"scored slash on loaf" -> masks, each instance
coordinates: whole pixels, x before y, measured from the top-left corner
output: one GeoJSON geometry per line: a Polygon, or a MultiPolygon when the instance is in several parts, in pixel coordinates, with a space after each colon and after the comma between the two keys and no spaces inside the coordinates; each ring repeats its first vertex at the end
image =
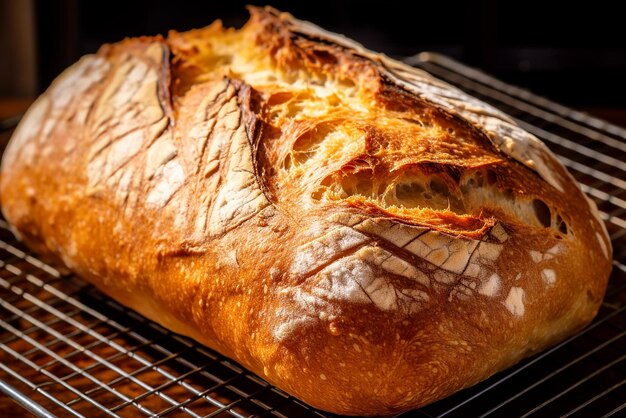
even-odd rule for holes
{"type": "Polygon", "coordinates": [[[240,30],[224,28],[217,22],[203,29],[160,37],[142,37],[104,46],[66,70],[34,104],[17,129],[4,156],[0,184],[1,209],[19,237],[38,252],[65,265],[115,299],[176,332],[190,336],[232,358],[280,388],[314,406],[336,413],[358,415],[392,414],[425,405],[475,383],[576,332],[593,318],[602,300],[611,266],[611,244],[595,207],[545,145],[500,112],[425,73],[369,51],[354,42],[269,8],[251,8],[252,19],[240,30]]]}

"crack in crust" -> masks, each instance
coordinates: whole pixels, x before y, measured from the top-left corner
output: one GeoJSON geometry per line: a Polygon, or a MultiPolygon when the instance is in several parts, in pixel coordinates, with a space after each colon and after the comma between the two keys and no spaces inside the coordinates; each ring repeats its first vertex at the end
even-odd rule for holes
{"type": "MultiPolygon", "coordinates": [[[[332,222],[324,235],[297,248],[291,271],[305,285],[294,287],[290,286],[282,290],[291,296],[304,315],[298,322],[299,326],[304,326],[308,317],[310,325],[316,322],[320,309],[330,315],[341,316],[342,312],[331,302],[346,300],[352,303],[370,304],[382,311],[392,311],[401,318],[413,315],[427,308],[437,300],[456,301],[466,301],[479,296],[493,298],[501,297],[501,279],[494,267],[508,237],[506,230],[499,223],[492,228],[486,240],[474,240],[449,236],[430,229],[395,223],[386,219],[376,219],[339,213],[331,218],[332,222]]],[[[515,290],[502,304],[515,315],[523,316],[522,291],[515,290]]],[[[289,336],[289,318],[281,318],[274,334],[280,339],[289,336]]]]}
{"type": "Polygon", "coordinates": [[[491,106],[434,77],[426,72],[404,64],[368,50],[358,43],[342,36],[327,31],[311,23],[293,19],[290,15],[272,10],[267,10],[287,25],[291,30],[302,35],[340,45],[378,63],[382,68],[384,73],[392,82],[425,99],[430,102],[442,107],[453,114],[457,114],[470,121],[488,134],[489,138],[500,151],[535,171],[547,182],[561,192],[565,191],[563,185],[573,179],[543,143],[533,135],[522,129],[508,116],[491,106]]]}
{"type": "Polygon", "coordinates": [[[259,185],[253,160],[255,139],[248,135],[258,135],[255,118],[251,115],[249,91],[244,84],[226,79],[204,84],[190,94],[187,100],[198,100],[197,110],[189,124],[181,124],[184,130],[180,131],[169,121],[169,104],[159,92],[168,90],[167,79],[159,76],[163,73],[169,73],[169,63],[164,59],[169,53],[165,43],[138,44],[123,54],[111,54],[112,68],[106,76],[107,82],[94,105],[86,129],[93,143],[88,154],[87,174],[90,195],[102,194],[104,188],[114,191],[115,201],[130,214],[138,204],[144,204],[151,208],[173,214],[177,225],[191,225],[189,248],[202,244],[209,237],[219,235],[235,228],[258,213],[269,204],[259,185]],[[136,193],[144,182],[150,184],[144,193],[136,193]],[[191,200],[198,197],[204,200],[202,205],[193,205],[191,200]]]}

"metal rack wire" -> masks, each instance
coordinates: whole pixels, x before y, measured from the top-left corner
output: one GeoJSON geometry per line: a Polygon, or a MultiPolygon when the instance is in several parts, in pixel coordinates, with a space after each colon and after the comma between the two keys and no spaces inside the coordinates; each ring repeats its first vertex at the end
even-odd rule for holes
{"type": "MultiPolygon", "coordinates": [[[[177,335],[123,307],[67,272],[54,268],[32,254],[15,239],[6,222],[0,219],[0,391],[37,416],[188,416],[197,417],[231,416],[328,417],[332,416],[313,409],[268,384],[230,360],[186,338],[177,335]]],[[[408,61],[492,104],[515,117],[521,125],[541,138],[554,150],[587,192],[597,203],[609,229],[615,252],[614,269],[605,301],[596,320],[581,333],[542,353],[469,389],[407,415],[433,417],[500,416],[620,416],[626,412],[626,131],[508,85],[440,55],[421,54],[408,61]]]]}

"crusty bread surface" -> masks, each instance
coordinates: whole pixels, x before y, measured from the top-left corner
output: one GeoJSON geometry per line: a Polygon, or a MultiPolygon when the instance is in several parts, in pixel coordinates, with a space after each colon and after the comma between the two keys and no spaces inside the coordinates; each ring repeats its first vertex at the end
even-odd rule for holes
{"type": "Polygon", "coordinates": [[[354,42],[268,8],[251,8],[252,19],[240,30],[224,28],[217,22],[203,29],[161,37],[142,37],[104,46],[66,70],[27,112],[3,157],[0,184],[2,211],[18,236],[37,252],[61,262],[111,297],[176,332],[187,335],[232,358],[285,391],[320,409],[351,415],[385,415],[419,407],[474,384],[579,330],[594,317],[602,300],[611,266],[611,243],[595,208],[550,150],[504,114],[425,73],[369,51],[354,42]]]}

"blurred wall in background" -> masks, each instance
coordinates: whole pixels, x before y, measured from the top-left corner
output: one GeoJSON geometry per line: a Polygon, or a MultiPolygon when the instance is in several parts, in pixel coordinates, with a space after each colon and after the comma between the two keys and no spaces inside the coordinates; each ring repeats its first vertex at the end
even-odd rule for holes
{"type": "Polygon", "coordinates": [[[38,92],[37,63],[37,51],[34,0],[0,0],[0,96],[9,97],[32,97],[38,92]]]}
{"type": "MultiPolygon", "coordinates": [[[[184,30],[204,26],[220,17],[226,25],[241,26],[247,19],[246,3],[270,4],[299,18],[312,21],[330,30],[342,33],[359,41],[371,49],[384,52],[393,57],[406,57],[425,50],[440,52],[493,74],[506,81],[528,88],[565,104],[576,107],[626,107],[626,31],[623,16],[618,10],[617,2],[598,0],[591,2],[510,1],[478,0],[461,2],[447,1],[409,1],[335,0],[331,1],[245,0],[212,1],[204,0],[106,0],[0,0],[1,9],[0,16],[3,51],[13,49],[15,63],[2,63],[2,80],[30,79],[36,62],[38,91],[44,89],[59,72],[84,54],[96,51],[101,43],[118,41],[127,36],[166,33],[170,29],[184,30]],[[33,9],[36,39],[25,17],[33,9]],[[29,56],[36,45],[36,57],[29,56]],[[13,18],[9,18],[4,9],[11,11],[13,18]],[[29,38],[34,46],[29,50],[29,38]]],[[[12,81],[7,84],[16,88],[21,82],[12,81]]]]}

